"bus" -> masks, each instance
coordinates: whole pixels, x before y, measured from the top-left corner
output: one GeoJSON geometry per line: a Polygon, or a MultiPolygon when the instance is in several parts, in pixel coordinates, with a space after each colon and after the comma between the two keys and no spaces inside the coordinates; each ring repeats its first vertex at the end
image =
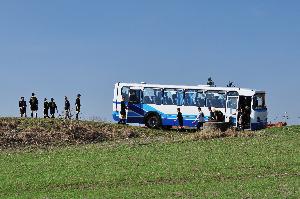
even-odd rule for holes
{"type": "Polygon", "coordinates": [[[195,122],[198,112],[198,107],[201,107],[207,122],[209,119],[209,106],[213,109],[221,111],[225,117],[224,122],[228,122],[234,127],[238,127],[238,109],[249,110],[249,115],[245,122],[245,129],[252,130],[259,130],[267,127],[268,121],[267,117],[268,113],[266,104],[265,91],[234,87],[218,87],[206,85],[186,86],[188,85],[168,85],[140,83],[122,83],[120,82],[115,84],[114,88],[113,107],[113,117],[114,121],[120,121],[120,115],[121,101],[124,96],[127,107],[127,123],[143,124],[150,128],[170,128],[177,125],[176,121],[177,115],[177,108],[180,108],[183,115],[185,127],[195,128],[195,122]]]}

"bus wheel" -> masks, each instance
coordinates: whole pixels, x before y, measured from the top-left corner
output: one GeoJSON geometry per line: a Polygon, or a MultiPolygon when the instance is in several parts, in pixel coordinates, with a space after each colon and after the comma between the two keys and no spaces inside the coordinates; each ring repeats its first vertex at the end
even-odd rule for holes
{"type": "Polygon", "coordinates": [[[161,126],[161,121],[158,115],[149,115],[146,119],[146,126],[149,128],[160,128],[161,126]]]}

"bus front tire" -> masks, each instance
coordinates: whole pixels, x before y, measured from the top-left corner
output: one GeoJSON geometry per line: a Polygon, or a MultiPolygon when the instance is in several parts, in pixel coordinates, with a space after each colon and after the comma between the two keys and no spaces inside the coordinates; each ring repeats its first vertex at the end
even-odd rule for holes
{"type": "Polygon", "coordinates": [[[152,114],[146,117],[146,122],[145,122],[147,127],[150,128],[154,129],[155,128],[160,128],[161,126],[161,120],[158,115],[154,114],[152,114]]]}

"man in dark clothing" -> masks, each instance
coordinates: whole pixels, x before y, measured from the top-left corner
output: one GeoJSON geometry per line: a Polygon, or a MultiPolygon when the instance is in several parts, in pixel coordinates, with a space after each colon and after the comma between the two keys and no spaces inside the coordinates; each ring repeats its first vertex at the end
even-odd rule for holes
{"type": "Polygon", "coordinates": [[[37,118],[38,104],[38,100],[35,95],[35,93],[32,93],[32,98],[31,96],[30,100],[29,104],[30,102],[31,111],[31,115],[32,119],[34,117],[34,113],[35,113],[35,117],[37,118]]]}
{"type": "Polygon", "coordinates": [[[23,116],[27,117],[26,113],[26,109],[27,105],[25,99],[24,101],[24,97],[21,97],[20,101],[19,102],[20,116],[23,117],[23,116]]]}
{"type": "Polygon", "coordinates": [[[214,87],[214,85],[215,87],[214,82],[211,77],[209,77],[207,82],[207,86],[208,85],[212,87],[214,87]]]}
{"type": "Polygon", "coordinates": [[[178,123],[179,127],[179,129],[181,132],[184,128],[183,127],[183,118],[180,108],[177,108],[177,113],[178,111],[177,118],[178,123]]]}
{"type": "Polygon", "coordinates": [[[48,103],[47,98],[45,98],[44,101],[44,118],[50,118],[49,115],[49,101],[48,103]]]}
{"type": "Polygon", "coordinates": [[[55,110],[58,112],[57,106],[53,98],[51,98],[51,101],[49,103],[50,112],[51,118],[55,118],[55,110]]]}
{"type": "Polygon", "coordinates": [[[65,119],[71,119],[71,115],[70,114],[71,112],[70,103],[67,97],[65,95],[65,109],[64,107],[65,111],[65,119]]]}
{"type": "Polygon", "coordinates": [[[215,110],[214,112],[215,118],[217,122],[224,122],[224,118],[225,120],[224,115],[220,110],[215,110]]]}
{"type": "Polygon", "coordinates": [[[79,116],[81,109],[81,100],[80,99],[81,95],[79,94],[78,93],[75,105],[76,107],[76,120],[80,119],[79,118],[79,116]]]}
{"type": "Polygon", "coordinates": [[[121,103],[120,117],[120,121],[117,123],[122,124],[126,124],[126,111],[127,107],[125,102],[125,98],[123,95],[121,103]]]}

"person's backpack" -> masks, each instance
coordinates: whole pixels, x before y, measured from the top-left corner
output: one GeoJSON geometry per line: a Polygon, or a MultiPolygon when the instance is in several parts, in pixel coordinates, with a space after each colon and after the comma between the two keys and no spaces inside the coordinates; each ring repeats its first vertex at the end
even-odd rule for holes
{"type": "Polygon", "coordinates": [[[38,103],[38,101],[36,97],[32,97],[31,100],[31,104],[33,105],[37,105],[38,103]]]}

